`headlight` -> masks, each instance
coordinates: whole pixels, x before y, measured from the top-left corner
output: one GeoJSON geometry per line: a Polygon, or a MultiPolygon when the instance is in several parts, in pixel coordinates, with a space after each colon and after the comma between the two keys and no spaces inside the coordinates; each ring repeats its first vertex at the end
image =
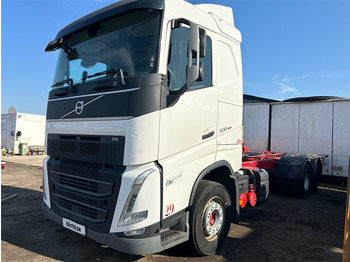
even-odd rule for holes
{"type": "Polygon", "coordinates": [[[135,180],[123,209],[123,211],[120,217],[118,225],[119,226],[127,225],[139,222],[147,218],[148,214],[148,210],[142,211],[143,212],[132,213],[133,208],[140,190],[144,182],[149,175],[155,171],[155,169],[149,169],[137,176],[135,180]]]}
{"type": "Polygon", "coordinates": [[[47,206],[51,208],[50,201],[49,190],[48,181],[47,164],[49,157],[46,157],[43,161],[42,173],[43,179],[43,200],[47,206]]]}
{"type": "Polygon", "coordinates": [[[147,218],[148,212],[147,210],[145,211],[134,213],[132,213],[128,215],[124,216],[123,223],[125,224],[129,224],[141,221],[147,218]]]}

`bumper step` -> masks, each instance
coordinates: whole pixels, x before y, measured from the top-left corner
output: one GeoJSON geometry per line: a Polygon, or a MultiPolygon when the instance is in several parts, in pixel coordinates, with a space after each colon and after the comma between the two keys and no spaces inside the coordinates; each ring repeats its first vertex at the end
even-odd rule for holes
{"type": "Polygon", "coordinates": [[[187,233],[182,231],[168,230],[161,233],[161,242],[162,246],[164,246],[179,240],[186,237],[187,235],[187,233]]]}

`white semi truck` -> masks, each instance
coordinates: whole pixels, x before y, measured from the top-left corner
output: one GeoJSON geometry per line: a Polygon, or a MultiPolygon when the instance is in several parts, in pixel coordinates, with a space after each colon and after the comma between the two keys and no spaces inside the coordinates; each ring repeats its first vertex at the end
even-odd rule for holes
{"type": "MultiPolygon", "coordinates": [[[[46,217],[78,233],[123,252],[134,254],[146,254],[158,252],[188,241],[200,255],[212,255],[227,236],[231,222],[238,222],[241,207],[248,203],[262,202],[268,197],[269,185],[267,172],[249,164],[241,172],[242,164],[242,88],[241,35],[234,25],[233,14],[231,8],[215,5],[193,5],[182,0],[123,0],[87,15],[62,29],[48,45],[46,51],[59,51],[56,73],[48,101],[46,136],[46,157],[43,168],[43,211],[46,217]]],[[[296,169],[300,174],[294,176],[290,174],[279,182],[284,188],[297,187],[296,193],[303,196],[310,191],[313,164],[318,162],[312,158],[299,158],[296,169]]]]}

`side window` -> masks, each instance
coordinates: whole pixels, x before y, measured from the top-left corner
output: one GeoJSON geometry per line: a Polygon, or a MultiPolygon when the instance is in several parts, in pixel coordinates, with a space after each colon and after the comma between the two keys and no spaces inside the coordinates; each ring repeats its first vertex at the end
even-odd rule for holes
{"type": "MultiPolygon", "coordinates": [[[[171,31],[171,40],[169,56],[168,67],[168,80],[169,78],[168,89],[171,91],[176,91],[182,88],[186,83],[187,50],[189,37],[189,29],[184,27],[179,27],[181,28],[176,28],[171,31]]],[[[210,37],[207,36],[206,41],[206,55],[204,58],[200,58],[200,61],[203,65],[203,81],[194,82],[188,90],[192,90],[210,86],[212,85],[212,46],[210,37]]]]}
{"type": "Polygon", "coordinates": [[[182,27],[180,28],[176,28],[171,31],[171,39],[169,56],[168,67],[168,76],[169,82],[168,89],[171,91],[177,91],[186,84],[186,76],[187,54],[187,48],[189,37],[189,29],[182,27]]]}

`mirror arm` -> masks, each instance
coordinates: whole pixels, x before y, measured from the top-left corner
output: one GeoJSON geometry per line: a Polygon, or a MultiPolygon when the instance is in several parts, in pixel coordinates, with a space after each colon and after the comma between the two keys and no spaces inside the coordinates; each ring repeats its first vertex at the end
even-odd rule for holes
{"type": "Polygon", "coordinates": [[[175,104],[179,99],[181,95],[185,93],[188,89],[187,84],[186,84],[179,89],[180,90],[173,91],[169,91],[169,94],[167,96],[167,102],[166,100],[167,107],[169,107],[175,104]]]}
{"type": "Polygon", "coordinates": [[[45,51],[46,52],[50,52],[58,50],[62,45],[63,39],[64,38],[59,38],[61,39],[54,40],[50,42],[49,43],[46,48],[45,51]]]}

